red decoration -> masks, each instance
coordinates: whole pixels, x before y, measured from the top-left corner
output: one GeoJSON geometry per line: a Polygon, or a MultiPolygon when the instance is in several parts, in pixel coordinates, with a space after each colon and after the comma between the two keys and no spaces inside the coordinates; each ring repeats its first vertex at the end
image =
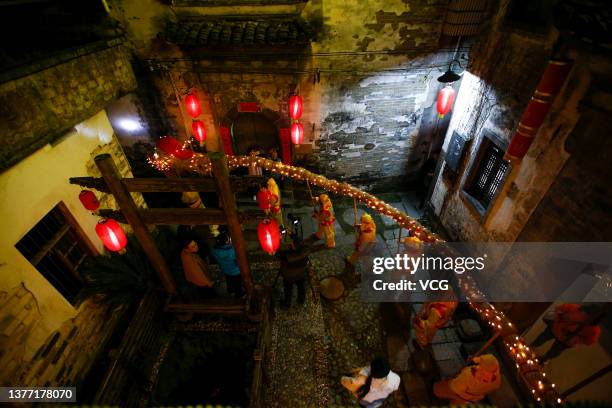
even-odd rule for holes
{"type": "Polygon", "coordinates": [[[443,118],[445,115],[451,111],[455,98],[455,91],[449,84],[439,91],[437,99],[437,104],[436,104],[438,115],[439,113],[439,118],[443,118]]]}
{"type": "Polygon", "coordinates": [[[79,199],[85,208],[90,211],[96,211],[100,207],[100,203],[95,195],[92,191],[88,190],[82,190],[79,195],[79,199]]]}
{"type": "Polygon", "coordinates": [[[561,89],[572,67],[572,61],[568,60],[551,60],[544,73],[529,103],[522,116],[517,129],[506,152],[505,159],[509,159],[520,160],[525,156],[531,145],[536,135],[538,130],[543,123],[551,107],[557,92],[561,89]]]}
{"type": "Polygon", "coordinates": [[[292,124],[291,129],[291,140],[294,145],[298,145],[302,143],[303,141],[304,133],[304,129],[303,127],[300,123],[296,122],[292,124]]]}
{"type": "Polygon", "coordinates": [[[260,222],[257,229],[259,241],[261,246],[264,251],[273,256],[280,245],[280,232],[279,227],[276,221],[272,219],[265,219],[260,222]]]}
{"type": "Polygon", "coordinates": [[[289,111],[291,119],[292,119],[296,120],[300,118],[302,114],[303,102],[302,97],[298,95],[294,95],[290,97],[289,106],[289,111]]]}
{"type": "Polygon", "coordinates": [[[198,142],[204,142],[206,139],[206,130],[203,122],[199,120],[195,120],[192,122],[192,126],[193,134],[195,138],[198,142]]]}
{"type": "Polygon", "coordinates": [[[123,249],[127,244],[127,238],[122,228],[117,221],[110,219],[101,219],[96,226],[96,232],[98,236],[102,241],[105,247],[110,251],[117,252],[123,249]]]}
{"type": "Polygon", "coordinates": [[[220,127],[220,134],[223,147],[224,151],[226,155],[234,155],[231,136],[230,129],[227,127],[220,127]]]}
{"type": "Polygon", "coordinates": [[[169,136],[165,136],[160,138],[156,144],[157,148],[177,158],[182,159],[188,159],[193,156],[193,152],[191,149],[185,148],[183,146],[175,137],[169,136]]]}
{"type": "Polygon", "coordinates": [[[238,112],[258,112],[260,111],[259,104],[256,102],[240,102],[238,106],[238,112]]]}
{"type": "Polygon", "coordinates": [[[565,59],[560,59],[558,60],[551,60],[542,76],[537,88],[537,92],[541,95],[554,95],[561,89],[573,65],[573,61],[565,59]]]}
{"type": "Polygon", "coordinates": [[[532,136],[516,132],[513,137],[509,146],[506,152],[506,157],[511,158],[520,158],[524,157],[528,150],[532,142],[534,137],[532,136]]]}
{"type": "Polygon", "coordinates": [[[271,193],[267,188],[263,188],[258,191],[257,196],[258,207],[265,211],[270,210],[271,207],[270,202],[271,197],[271,193]]]}
{"type": "Polygon", "coordinates": [[[186,109],[189,114],[194,118],[196,118],[202,113],[201,106],[196,94],[188,94],[185,99],[186,109]]]}
{"type": "Polygon", "coordinates": [[[290,128],[281,128],[280,131],[281,153],[282,162],[285,164],[292,165],[291,143],[290,128]]]}

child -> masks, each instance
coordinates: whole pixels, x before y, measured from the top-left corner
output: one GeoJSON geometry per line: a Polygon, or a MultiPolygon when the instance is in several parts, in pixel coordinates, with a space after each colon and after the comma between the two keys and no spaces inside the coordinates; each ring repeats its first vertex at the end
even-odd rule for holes
{"type": "Polygon", "coordinates": [[[225,276],[228,293],[238,298],[243,297],[243,292],[240,273],[233,245],[232,245],[230,236],[224,231],[219,233],[216,239],[216,244],[212,250],[212,256],[219,265],[221,271],[225,276]]]}

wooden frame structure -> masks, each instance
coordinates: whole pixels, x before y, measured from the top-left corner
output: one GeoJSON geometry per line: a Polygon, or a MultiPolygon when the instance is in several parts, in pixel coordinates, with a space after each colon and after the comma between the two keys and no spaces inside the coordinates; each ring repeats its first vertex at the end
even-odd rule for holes
{"type": "Polygon", "coordinates": [[[94,160],[102,175],[102,178],[86,177],[70,178],[70,183],[112,194],[119,206],[119,210],[99,210],[100,216],[115,218],[118,222],[129,223],[133,230],[134,234],[159,276],[164,289],[171,294],[176,294],[176,286],[168,266],[152,238],[148,225],[170,225],[175,224],[198,225],[227,225],[234,246],[243,284],[248,295],[252,295],[254,287],[246,250],[246,245],[242,231],[241,222],[264,215],[261,211],[240,212],[237,208],[234,192],[263,182],[263,177],[230,178],[226,155],[220,153],[210,153],[214,177],[208,178],[158,178],[122,178],[119,173],[110,154],[97,155],[94,160]],[[191,192],[217,192],[222,208],[216,209],[168,208],[139,209],[132,198],[131,192],[191,192]]]}

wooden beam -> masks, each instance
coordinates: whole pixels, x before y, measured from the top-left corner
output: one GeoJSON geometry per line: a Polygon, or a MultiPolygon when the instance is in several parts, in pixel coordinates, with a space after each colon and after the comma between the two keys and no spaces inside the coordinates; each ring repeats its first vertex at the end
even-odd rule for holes
{"type": "Polygon", "coordinates": [[[246,245],[238,213],[235,197],[229,182],[229,171],[226,156],[222,153],[212,151],[209,155],[212,165],[212,169],[220,201],[226,216],[227,224],[230,235],[232,239],[238,265],[240,269],[242,281],[243,285],[249,296],[253,293],[253,282],[247,255],[246,245]]]}
{"type": "MultiPolygon", "coordinates": [[[[187,191],[210,192],[216,192],[216,185],[213,178],[125,178],[121,180],[128,192],[182,192],[187,191]]],[[[234,176],[230,178],[230,183],[234,191],[243,191],[252,187],[256,187],[266,182],[264,176],[234,176]]],[[[108,188],[103,178],[85,177],[74,177],[69,179],[70,183],[104,192],[109,192],[108,188]]]]}
{"type": "Polygon", "coordinates": [[[151,262],[152,267],[157,271],[164,287],[169,293],[176,293],[176,287],[169,268],[165,260],[159,251],[147,227],[140,216],[138,209],[130,194],[121,182],[121,179],[112,158],[109,154],[103,154],[95,157],[95,162],[98,167],[109,190],[113,195],[124,216],[131,226],[138,241],[151,262]]]}
{"type": "MultiPolygon", "coordinates": [[[[226,218],[223,210],[210,208],[211,209],[171,208],[154,208],[150,209],[138,209],[139,214],[144,223],[148,225],[223,225],[227,224],[226,218]]],[[[266,215],[260,210],[247,210],[238,212],[238,216],[241,224],[254,219],[263,219],[266,215]]],[[[106,209],[102,209],[97,213],[101,216],[107,218],[112,218],[121,223],[128,223],[121,211],[106,209]]]]}

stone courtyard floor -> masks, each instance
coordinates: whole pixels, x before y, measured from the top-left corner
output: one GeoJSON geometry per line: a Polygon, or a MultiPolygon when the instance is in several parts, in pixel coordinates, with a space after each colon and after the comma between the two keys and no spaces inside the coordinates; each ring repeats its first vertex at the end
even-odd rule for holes
{"type": "MultiPolygon", "coordinates": [[[[430,348],[424,351],[414,347],[414,336],[410,329],[411,318],[419,309],[420,303],[367,303],[362,301],[359,286],[359,274],[347,267],[344,258],[352,252],[355,240],[353,202],[348,200],[333,200],[336,216],[336,247],[331,250],[324,249],[312,253],[310,257],[312,267],[305,305],[294,303],[288,311],[275,306],[272,321],[272,342],[265,360],[269,386],[266,395],[266,407],[358,407],[357,400],[340,385],[340,377],[351,369],[368,364],[375,356],[382,355],[389,359],[392,370],[402,377],[401,388],[386,400],[383,407],[399,407],[441,405],[448,403],[432,397],[432,385],[438,379],[455,375],[466,363],[465,356],[477,350],[485,342],[462,343],[453,322],[437,333],[430,348]],[[338,276],[346,285],[344,296],[334,301],[326,300],[317,293],[320,279],[330,276],[338,276]]],[[[397,253],[399,228],[391,220],[368,211],[373,217],[377,225],[378,244],[389,257],[397,253]]],[[[313,209],[307,202],[284,197],[285,220],[289,212],[301,218],[305,240],[316,230],[316,223],[311,216],[313,209]]],[[[432,228],[415,207],[416,197],[410,193],[391,193],[379,197],[417,219],[427,227],[432,228]]],[[[511,386],[504,375],[503,387],[488,399],[501,407],[510,407],[517,402],[511,386]]],[[[280,278],[273,289],[273,298],[277,305],[283,297],[280,278]]],[[[268,269],[265,280],[270,285],[277,272],[277,265],[268,269]]],[[[251,240],[252,250],[260,251],[256,241],[251,240]]],[[[358,217],[366,210],[359,205],[358,217]]]]}
{"type": "MultiPolygon", "coordinates": [[[[358,407],[357,400],[339,384],[340,377],[350,369],[368,364],[371,359],[378,355],[387,355],[386,333],[383,327],[379,304],[361,302],[356,272],[346,268],[344,258],[352,252],[355,238],[353,224],[354,218],[352,202],[334,202],[337,220],[336,227],[336,248],[314,252],[310,257],[312,266],[311,287],[307,291],[307,300],[304,306],[295,303],[288,312],[276,306],[273,320],[271,349],[266,361],[271,386],[267,394],[267,407],[358,407]],[[342,298],[333,302],[322,299],[311,288],[317,285],[319,280],[329,276],[339,276],[350,285],[342,298]]],[[[381,219],[378,215],[372,214],[378,226],[379,240],[392,247],[397,246],[397,227],[381,219]]],[[[316,228],[311,207],[294,205],[289,211],[301,217],[304,231],[304,237],[310,236],[316,228]]],[[[419,216],[409,197],[393,196],[397,201],[392,203],[413,216],[419,216]]],[[[385,402],[385,406],[396,407],[408,406],[403,393],[395,393],[385,402]]],[[[282,287],[280,281],[275,286],[274,299],[282,300],[282,287]]],[[[364,211],[360,207],[358,217],[364,211]]]]}

